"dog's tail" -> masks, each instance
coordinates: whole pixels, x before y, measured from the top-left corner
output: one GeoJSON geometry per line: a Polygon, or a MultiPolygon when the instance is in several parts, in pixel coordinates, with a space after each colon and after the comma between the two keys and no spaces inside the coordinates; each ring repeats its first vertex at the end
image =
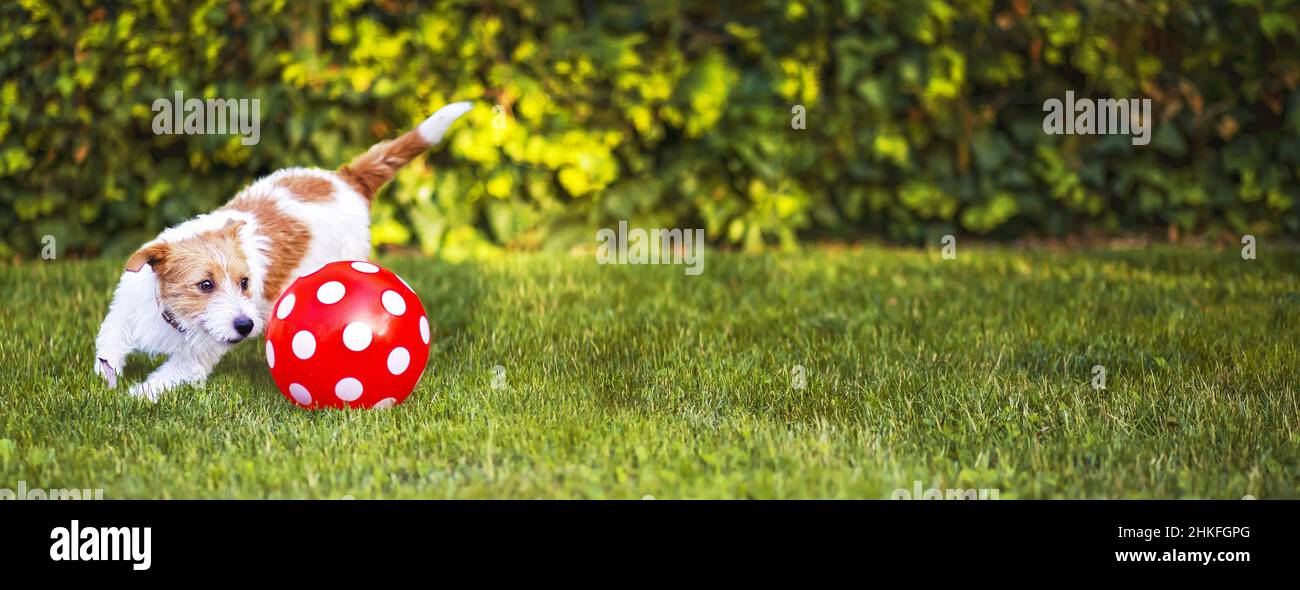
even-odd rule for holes
{"type": "Polygon", "coordinates": [[[471,102],[456,102],[443,107],[425,120],[416,128],[393,140],[384,141],[373,146],[367,151],[339,169],[338,174],[368,200],[403,166],[440,141],[449,126],[471,108],[471,102]]]}

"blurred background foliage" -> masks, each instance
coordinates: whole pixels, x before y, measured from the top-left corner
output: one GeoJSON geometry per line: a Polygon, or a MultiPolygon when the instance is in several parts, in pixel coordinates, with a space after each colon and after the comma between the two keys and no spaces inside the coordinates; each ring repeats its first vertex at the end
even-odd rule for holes
{"type": "Polygon", "coordinates": [[[254,178],[289,165],[335,168],[380,139],[394,137],[449,100],[476,99],[477,107],[451,132],[449,144],[407,167],[376,202],[375,242],[409,245],[454,261],[515,249],[565,249],[593,243],[593,230],[626,218],[643,227],[705,227],[711,242],[749,249],[876,236],[917,244],[947,232],[995,238],[1146,232],[1222,236],[1300,234],[1296,200],[1300,167],[1300,11],[1293,1],[1076,0],[1067,2],[919,0],[749,0],[741,2],[596,2],[564,0],[418,3],[401,0],[309,2],[266,0],[177,4],[156,0],[111,3],[21,0],[0,6],[0,256],[33,257],[46,234],[56,236],[60,253],[124,253],[168,225],[218,206],[254,178]],[[1150,146],[1131,146],[1128,136],[1045,136],[1043,102],[1069,91],[1080,97],[1153,98],[1156,121],[1150,146]],[[151,103],[179,90],[188,98],[261,98],[261,142],[243,147],[237,135],[153,135],[151,103]],[[807,128],[792,128],[800,106],[807,128]]]}

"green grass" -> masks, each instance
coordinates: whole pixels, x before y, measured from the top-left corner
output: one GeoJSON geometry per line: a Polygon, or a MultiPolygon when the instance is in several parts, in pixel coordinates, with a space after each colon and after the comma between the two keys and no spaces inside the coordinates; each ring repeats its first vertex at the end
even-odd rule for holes
{"type": "MultiPolygon", "coordinates": [[[[493,263],[452,265],[407,256],[381,259],[419,290],[436,331],[429,372],[407,403],[388,411],[303,411],[284,400],[265,369],[260,344],[245,344],[223,360],[204,389],[181,389],[154,405],[105,388],[91,372],[94,338],[121,261],[33,262],[0,268],[0,487],[103,488],[106,497],[341,497],[750,498],[792,497],[885,498],[897,487],[998,488],[1002,498],[1296,497],[1300,476],[1297,329],[1300,324],[1300,250],[1261,250],[1260,260],[1242,261],[1236,251],[1164,247],[1145,250],[1029,251],[966,248],[954,262],[928,252],[889,249],[811,250],[800,255],[749,256],[709,253],[703,276],[686,277],[679,266],[598,266],[589,257],[514,255],[493,263]],[[793,390],[789,370],[795,364],[806,367],[807,388],[793,390]],[[505,366],[508,388],[493,390],[491,366],[505,366]],[[1094,364],[1107,370],[1106,390],[1089,387],[1094,364]]],[[[134,355],[125,382],[141,379],[158,362],[134,355]]]]}

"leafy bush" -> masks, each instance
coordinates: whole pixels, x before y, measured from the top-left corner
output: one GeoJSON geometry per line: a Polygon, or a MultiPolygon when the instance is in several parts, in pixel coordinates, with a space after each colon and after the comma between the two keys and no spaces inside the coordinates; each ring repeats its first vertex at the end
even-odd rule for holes
{"type": "Polygon", "coordinates": [[[34,255],[46,234],[58,237],[60,250],[122,252],[175,222],[219,205],[252,179],[281,167],[303,164],[334,168],[378,140],[393,137],[448,100],[475,99],[480,103],[452,133],[450,144],[404,170],[376,202],[374,235],[378,243],[412,244],[450,259],[483,256],[504,248],[565,248],[592,241],[592,230],[625,218],[644,226],[705,227],[710,240],[750,248],[873,235],[911,243],[954,231],[996,237],[1159,228],[1195,233],[1300,235],[1295,199],[1300,158],[1300,17],[1292,2],[1253,0],[1207,3],[1160,0],[995,1],[765,0],[696,7],[696,3],[446,2],[432,8],[401,0],[378,3],[200,2],[182,7],[142,0],[102,8],[25,0],[0,7],[0,256],[34,255]],[[1132,146],[1127,137],[1045,135],[1043,103],[1069,90],[1081,97],[1152,98],[1156,122],[1150,146],[1132,146]],[[261,142],[245,147],[236,136],[154,135],[150,104],[179,90],[189,97],[261,98],[261,142]],[[791,125],[802,111],[806,129],[791,125]]]}

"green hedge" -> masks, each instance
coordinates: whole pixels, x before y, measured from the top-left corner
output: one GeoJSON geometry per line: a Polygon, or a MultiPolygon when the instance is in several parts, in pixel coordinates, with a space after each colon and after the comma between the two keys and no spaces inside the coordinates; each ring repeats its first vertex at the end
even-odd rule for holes
{"type": "Polygon", "coordinates": [[[217,206],[252,179],[286,165],[335,167],[374,142],[402,131],[445,102],[462,98],[481,101],[443,147],[406,169],[377,202],[374,233],[379,243],[410,244],[454,260],[518,248],[563,248],[592,243],[593,230],[626,218],[641,226],[704,227],[711,241],[750,248],[875,235],[913,244],[946,232],[997,237],[1166,230],[1207,234],[1300,235],[1296,199],[1300,158],[1300,13],[1292,1],[1205,2],[1082,0],[1072,2],[897,0],[682,2],[449,2],[430,9],[413,2],[201,2],[179,8],[160,0],[111,4],[23,0],[0,7],[0,256],[35,256],[45,235],[55,235],[60,251],[122,253],[169,224],[217,206]],[[1131,146],[1127,138],[1043,134],[1043,102],[1071,90],[1081,97],[1152,98],[1157,121],[1150,146],[1131,146]],[[192,98],[261,98],[261,143],[244,147],[237,136],[153,135],[151,103],[178,90],[192,98]],[[795,104],[806,109],[806,129],[791,128],[795,104]]]}

